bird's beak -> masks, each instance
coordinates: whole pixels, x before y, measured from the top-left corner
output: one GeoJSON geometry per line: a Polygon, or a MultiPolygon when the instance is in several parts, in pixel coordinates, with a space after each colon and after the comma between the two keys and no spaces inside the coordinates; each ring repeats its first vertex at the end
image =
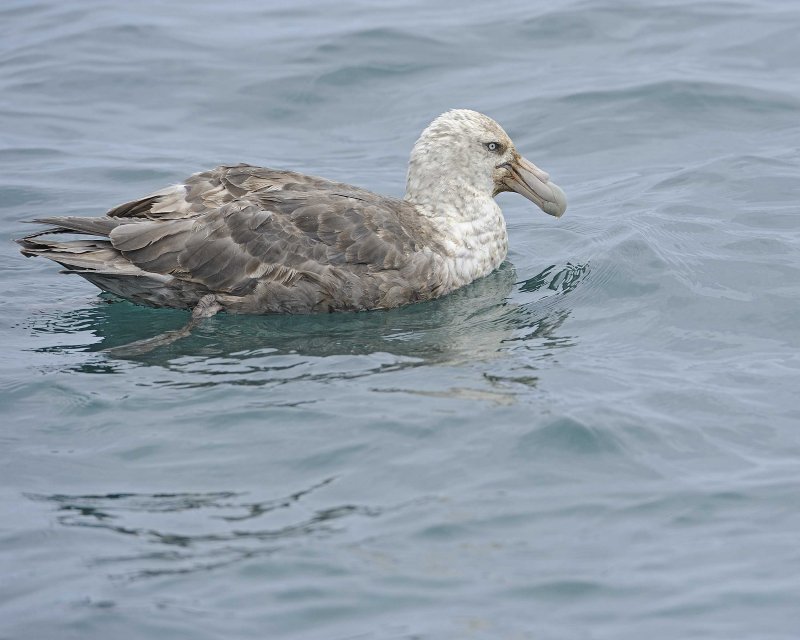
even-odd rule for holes
{"type": "Polygon", "coordinates": [[[499,190],[509,190],[517,192],[533,202],[549,215],[560,217],[566,210],[567,204],[564,192],[555,184],[549,181],[549,175],[520,155],[515,154],[515,159],[501,166],[508,170],[502,180],[503,186],[499,190]]]}

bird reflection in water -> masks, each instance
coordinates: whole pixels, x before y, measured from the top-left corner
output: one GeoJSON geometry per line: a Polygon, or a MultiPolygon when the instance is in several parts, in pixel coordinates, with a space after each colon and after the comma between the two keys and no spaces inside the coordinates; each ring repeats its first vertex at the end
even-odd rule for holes
{"type": "Polygon", "coordinates": [[[34,321],[33,332],[44,334],[72,334],[70,345],[42,348],[47,351],[100,352],[106,357],[101,361],[94,359],[80,365],[85,372],[114,370],[114,362],[132,361],[150,365],[172,367],[182,358],[206,359],[235,358],[240,361],[256,357],[296,354],[318,357],[388,353],[403,359],[406,366],[425,364],[457,364],[499,358],[511,344],[538,339],[547,340],[550,347],[569,346],[572,338],[556,334],[570,313],[569,295],[589,273],[589,265],[549,266],[531,278],[517,283],[515,267],[506,262],[495,272],[439,300],[386,311],[292,316],[217,316],[204,322],[189,337],[147,353],[124,356],[113,349],[146,336],[178,329],[185,323],[185,313],[173,310],[141,308],[110,297],[101,297],[99,304],[71,312],[55,312],[40,316],[34,321]],[[91,338],[85,342],[76,342],[77,334],[91,338]]]}

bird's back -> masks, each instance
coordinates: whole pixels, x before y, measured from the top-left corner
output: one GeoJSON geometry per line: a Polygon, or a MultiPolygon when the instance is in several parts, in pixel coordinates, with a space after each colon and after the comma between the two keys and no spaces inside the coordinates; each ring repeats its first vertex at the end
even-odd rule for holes
{"type": "Polygon", "coordinates": [[[224,166],[192,176],[184,182],[114,208],[101,218],[55,217],[38,220],[56,227],[21,239],[22,253],[50,258],[108,291],[141,304],[190,308],[207,293],[214,293],[224,310],[248,313],[290,313],[387,308],[447,293],[436,275],[441,258],[435,228],[409,204],[348,185],[301,174],[246,165],[224,166]],[[78,240],[53,240],[53,233],[78,233],[91,238],[78,240]]]}

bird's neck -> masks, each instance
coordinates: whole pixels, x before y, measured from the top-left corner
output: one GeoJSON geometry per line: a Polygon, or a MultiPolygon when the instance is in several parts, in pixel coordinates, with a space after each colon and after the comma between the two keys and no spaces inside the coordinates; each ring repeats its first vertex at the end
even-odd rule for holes
{"type": "Polygon", "coordinates": [[[409,172],[404,200],[414,205],[421,214],[431,218],[442,218],[456,221],[461,220],[473,220],[477,217],[482,217],[485,212],[491,212],[492,218],[497,207],[488,189],[476,187],[471,181],[429,170],[423,173],[409,172]]]}
{"type": "Polygon", "coordinates": [[[422,181],[413,181],[410,175],[407,191],[404,199],[415,207],[416,211],[430,220],[443,260],[442,266],[445,288],[449,290],[459,287],[487,274],[499,266],[506,256],[508,244],[505,222],[501,210],[490,194],[451,177],[447,180],[435,181],[428,176],[422,181]]]}

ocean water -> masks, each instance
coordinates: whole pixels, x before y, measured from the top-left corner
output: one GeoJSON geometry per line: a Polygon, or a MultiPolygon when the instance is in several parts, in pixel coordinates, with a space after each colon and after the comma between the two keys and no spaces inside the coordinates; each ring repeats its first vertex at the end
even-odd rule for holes
{"type": "Polygon", "coordinates": [[[800,631],[800,4],[783,0],[457,3],[397,2],[144,2],[4,0],[0,12],[0,639],[227,639],[794,639],[800,631]],[[513,193],[499,196],[511,235],[509,260],[498,272],[442,300],[387,312],[298,317],[213,317],[183,340],[138,357],[117,357],[107,349],[184,325],[186,313],[142,308],[106,296],[48,261],[22,258],[12,240],[31,229],[22,221],[49,214],[93,215],[217,164],[240,161],[304,171],[400,196],[410,146],[430,119],[452,106],[479,109],[499,120],[525,155],[550,173],[570,199],[566,216],[553,220],[513,193]]]}

